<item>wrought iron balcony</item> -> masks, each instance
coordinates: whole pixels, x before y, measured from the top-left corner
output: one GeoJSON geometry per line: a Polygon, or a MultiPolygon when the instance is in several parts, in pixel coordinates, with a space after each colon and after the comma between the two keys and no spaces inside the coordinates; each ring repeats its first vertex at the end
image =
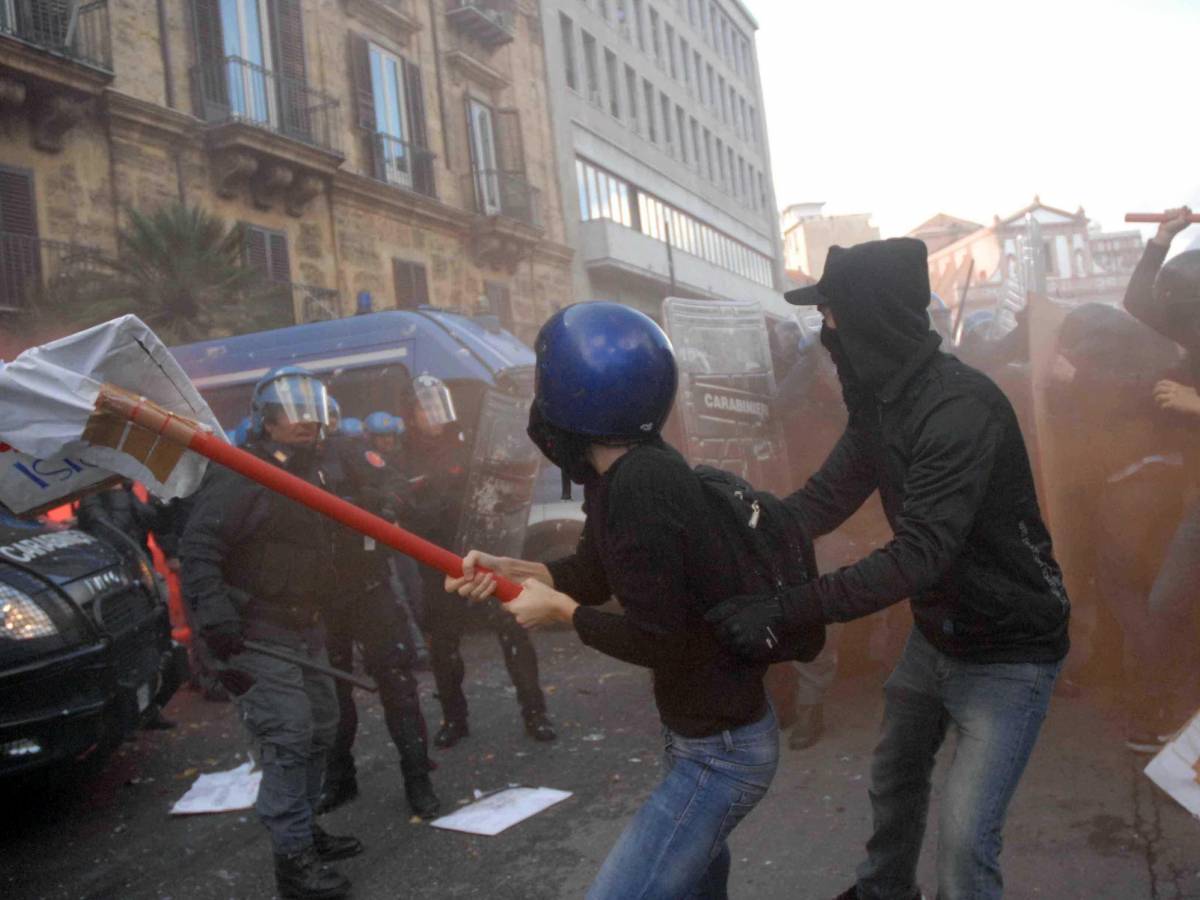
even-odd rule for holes
{"type": "Polygon", "coordinates": [[[516,34],[516,0],[448,0],[447,21],[464,34],[489,47],[495,47],[514,41],[516,34]]]}
{"type": "Polygon", "coordinates": [[[100,269],[102,260],[100,250],[91,247],[0,231],[0,313],[26,311],[39,304],[43,298],[55,295],[58,287],[100,269]]]}
{"type": "Polygon", "coordinates": [[[340,318],[341,314],[339,292],[334,289],[288,282],[274,282],[266,285],[263,293],[264,301],[263,318],[264,324],[277,327],[340,318]]]}
{"type": "Polygon", "coordinates": [[[303,80],[284,76],[239,57],[229,55],[214,63],[195,66],[192,71],[193,87],[197,91],[199,116],[209,124],[246,123],[335,154],[340,155],[339,102],[326,94],[312,88],[303,80]]]}
{"type": "Polygon", "coordinates": [[[464,193],[473,211],[485,217],[502,216],[535,229],[541,229],[540,191],[531,185],[523,173],[508,172],[496,170],[477,170],[464,177],[464,193]]]}
{"type": "Polygon", "coordinates": [[[0,36],[20,41],[31,46],[112,75],[111,33],[107,0],[80,3],[72,13],[72,4],[47,0],[0,0],[0,36]]]}
{"type": "Polygon", "coordinates": [[[378,180],[407,189],[432,198],[436,198],[433,163],[436,155],[425,148],[382,133],[374,132],[369,134],[371,149],[372,176],[378,180]]]}

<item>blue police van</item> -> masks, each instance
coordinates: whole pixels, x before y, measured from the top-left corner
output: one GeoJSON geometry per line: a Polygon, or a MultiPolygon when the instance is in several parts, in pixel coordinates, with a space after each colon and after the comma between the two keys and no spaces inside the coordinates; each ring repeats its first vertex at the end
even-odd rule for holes
{"type": "Polygon", "coordinates": [[[339,404],[342,416],[361,418],[378,409],[400,416],[413,426],[414,380],[423,375],[435,376],[450,390],[459,428],[469,451],[470,464],[454,550],[460,552],[474,545],[507,555],[526,553],[525,538],[540,455],[525,434],[533,387],[535,354],[493,317],[471,317],[429,306],[413,310],[383,311],[178,346],[171,350],[228,432],[248,413],[253,385],[268,371],[282,365],[300,365],[320,377],[339,404]]]}

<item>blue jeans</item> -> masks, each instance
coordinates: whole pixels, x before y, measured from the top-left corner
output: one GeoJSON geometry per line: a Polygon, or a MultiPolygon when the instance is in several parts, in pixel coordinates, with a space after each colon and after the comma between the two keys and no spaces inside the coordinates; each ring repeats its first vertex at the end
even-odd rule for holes
{"type": "Polygon", "coordinates": [[[735,826],[750,812],[770,787],[778,761],[778,724],[771,710],[758,722],[706,738],[686,738],[664,729],[666,776],[626,828],[604,862],[587,895],[588,900],[674,900],[678,898],[725,900],[731,860],[726,840],[735,826]]]}
{"type": "Polygon", "coordinates": [[[870,795],[875,829],[867,845],[868,858],[858,869],[859,900],[909,900],[916,893],[916,870],[925,829],[935,756],[950,728],[958,739],[940,809],[938,866],[938,900],[990,900],[1003,896],[999,862],[1005,813],[1036,741],[1062,663],[971,664],[941,654],[914,628],[897,665],[885,685],[885,706],[881,737],[873,758],[870,795]]]}

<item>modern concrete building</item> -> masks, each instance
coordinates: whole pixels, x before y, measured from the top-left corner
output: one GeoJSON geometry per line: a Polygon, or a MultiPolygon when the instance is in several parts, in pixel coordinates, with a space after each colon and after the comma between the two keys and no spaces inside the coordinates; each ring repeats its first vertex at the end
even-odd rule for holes
{"type": "Polygon", "coordinates": [[[615,299],[658,317],[662,299],[670,295],[760,301],[768,311],[784,314],[781,250],[754,39],[757,23],[738,0],[542,0],[546,55],[568,243],[576,248],[574,283],[576,299],[615,299]]]}
{"type": "Polygon", "coordinates": [[[543,26],[534,0],[0,0],[0,330],[4,315],[20,314],[32,289],[100,254],[117,253],[117,234],[132,208],[146,212],[180,201],[245,225],[247,262],[279,286],[278,323],[349,314],[360,291],[370,291],[377,309],[426,303],[472,312],[488,308],[526,339],[571,295],[571,251],[564,241],[560,179],[547,105],[543,26]]]}

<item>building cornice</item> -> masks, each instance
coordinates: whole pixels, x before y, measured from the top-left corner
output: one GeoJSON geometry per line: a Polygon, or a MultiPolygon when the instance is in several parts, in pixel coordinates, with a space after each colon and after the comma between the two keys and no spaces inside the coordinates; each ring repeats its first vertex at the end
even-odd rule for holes
{"type": "Polygon", "coordinates": [[[195,137],[201,124],[194,116],[114,90],[110,89],[103,93],[103,110],[113,125],[124,127],[135,127],[166,140],[176,140],[195,137]]]}
{"type": "Polygon", "coordinates": [[[400,214],[408,222],[416,222],[461,234],[468,233],[475,215],[465,210],[458,209],[434,198],[386,184],[376,179],[343,170],[338,172],[334,178],[333,185],[335,202],[344,201],[351,203],[367,211],[400,214]]]}

